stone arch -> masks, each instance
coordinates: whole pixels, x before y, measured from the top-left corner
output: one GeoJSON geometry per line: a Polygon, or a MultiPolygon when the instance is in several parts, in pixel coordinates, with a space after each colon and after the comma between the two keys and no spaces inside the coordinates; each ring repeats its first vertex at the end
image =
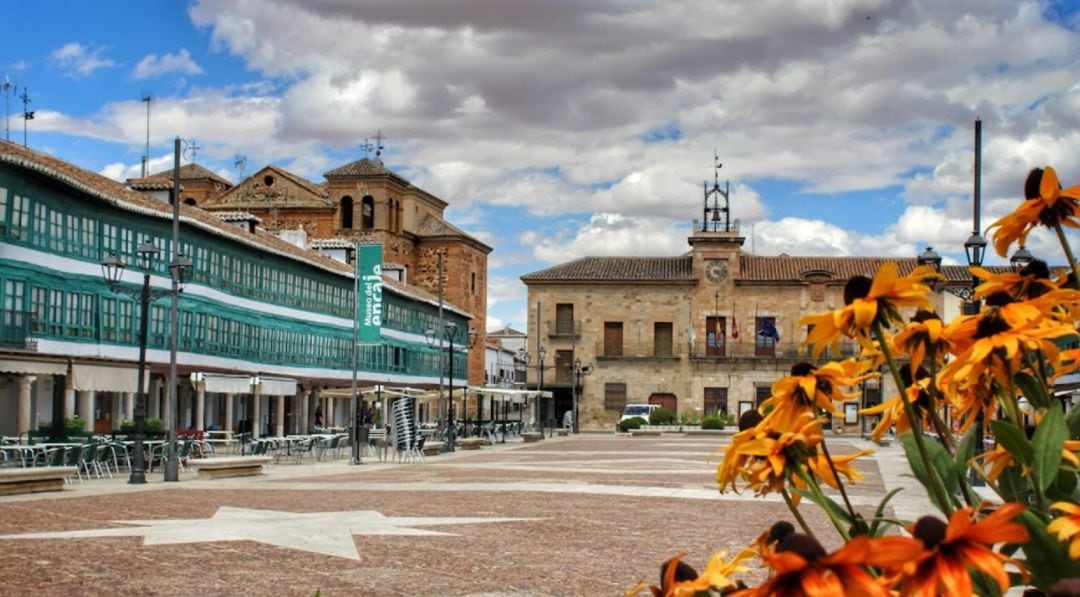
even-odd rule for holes
{"type": "Polygon", "coordinates": [[[375,226],[375,200],[371,195],[367,195],[362,198],[361,207],[361,230],[372,230],[375,226]]]}
{"type": "Polygon", "coordinates": [[[348,230],[353,228],[353,199],[349,196],[343,196],[340,201],[341,229],[348,230]]]}

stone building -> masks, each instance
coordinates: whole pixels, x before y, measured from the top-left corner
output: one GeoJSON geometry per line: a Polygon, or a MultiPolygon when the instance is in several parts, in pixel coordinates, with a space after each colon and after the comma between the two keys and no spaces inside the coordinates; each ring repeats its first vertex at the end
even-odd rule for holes
{"type": "MultiPolygon", "coordinates": [[[[872,276],[885,261],[897,261],[902,275],[917,266],[917,258],[762,256],[745,253],[737,223],[711,231],[695,222],[688,253],[672,257],[587,257],[521,276],[529,291],[528,348],[531,354],[545,353],[542,368],[534,355],[528,371],[528,387],[541,385],[555,397],[543,410],[543,417],[559,420],[577,395],[582,429],[612,428],[626,403],[659,403],[692,420],[719,411],[737,415],[766,399],[775,380],[789,374],[792,364],[810,359],[801,345],[809,331],[799,323],[802,316],[843,306],[843,286],[852,275],[872,276]]],[[[970,285],[970,275],[960,265],[941,268],[948,280],[932,297],[946,320],[959,312],[959,298],[940,290],[970,285]]],[[[881,395],[876,381],[862,387],[862,404],[877,404],[881,395]]],[[[823,355],[822,359],[856,355],[858,345],[844,341],[839,355],[823,355]]],[[[851,413],[846,425],[870,425],[851,413]]],[[[896,393],[890,380],[885,380],[886,398],[896,393]]]]}
{"type": "MultiPolygon", "coordinates": [[[[493,249],[447,222],[444,215],[449,203],[415,186],[387,168],[380,159],[367,157],[327,171],[323,183],[315,183],[273,165],[265,166],[239,183],[198,202],[198,207],[214,213],[249,214],[258,220],[262,227],[285,238],[299,239],[305,246],[352,264],[354,243],[380,243],[383,248],[383,270],[402,283],[438,295],[438,255],[443,255],[443,298],[449,303],[474,315],[468,326],[478,331],[479,337],[469,357],[469,383],[482,385],[485,372],[484,356],[486,317],[487,256],[493,249]]],[[[183,197],[188,195],[189,182],[182,179],[183,197]]]]}

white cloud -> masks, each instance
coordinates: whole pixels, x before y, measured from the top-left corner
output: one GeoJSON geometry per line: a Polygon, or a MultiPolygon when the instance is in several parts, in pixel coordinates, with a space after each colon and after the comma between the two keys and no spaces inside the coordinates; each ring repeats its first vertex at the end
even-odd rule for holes
{"type": "Polygon", "coordinates": [[[70,42],[52,51],[51,56],[54,63],[72,76],[90,76],[96,69],[112,67],[116,64],[113,60],[102,56],[104,48],[90,48],[76,42],[70,42]]]}
{"type": "Polygon", "coordinates": [[[196,75],[203,74],[202,68],[191,58],[190,54],[186,48],[181,48],[177,54],[165,54],[161,56],[150,54],[140,60],[132,74],[133,78],[137,80],[160,76],[172,72],[177,72],[187,75],[196,75]]]}

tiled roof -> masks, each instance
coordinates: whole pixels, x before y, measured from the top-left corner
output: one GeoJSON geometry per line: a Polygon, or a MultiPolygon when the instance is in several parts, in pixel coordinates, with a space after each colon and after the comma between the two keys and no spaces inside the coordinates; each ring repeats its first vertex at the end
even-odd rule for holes
{"type": "Polygon", "coordinates": [[[249,221],[254,221],[257,223],[261,223],[261,219],[249,212],[239,211],[217,211],[212,214],[226,222],[249,221]]]}
{"type": "MultiPolygon", "coordinates": [[[[128,179],[126,184],[132,189],[140,191],[147,191],[172,190],[172,179],[170,178],[153,176],[151,177],[128,179]]],[[[183,184],[180,188],[183,189],[183,184]]]]}
{"type": "Polygon", "coordinates": [[[312,239],[308,245],[314,249],[345,249],[354,248],[356,243],[350,240],[334,238],[324,238],[320,239],[312,239]]]}
{"type": "Polygon", "coordinates": [[[338,177],[379,176],[393,174],[390,170],[385,167],[381,160],[366,158],[361,159],[333,169],[324,173],[325,178],[338,177]]]}
{"type": "MultiPolygon", "coordinates": [[[[179,172],[180,181],[189,180],[203,180],[205,179],[224,184],[228,187],[234,186],[232,182],[218,175],[206,168],[196,163],[190,163],[180,167],[179,172]]],[[[170,168],[151,175],[147,178],[166,178],[171,181],[173,174],[172,168],[170,168]]]]}
{"type": "Polygon", "coordinates": [[[323,208],[332,208],[333,204],[328,195],[326,189],[293,173],[273,165],[268,165],[218,196],[203,202],[200,206],[205,209],[270,208],[295,208],[300,209],[323,208]],[[262,179],[269,174],[286,179],[300,187],[301,191],[290,196],[273,191],[269,192],[262,185],[262,179]]]}
{"type": "Polygon", "coordinates": [[[678,257],[585,257],[554,267],[524,275],[520,278],[526,282],[565,281],[694,281],[691,256],[678,257]]]}
{"type": "MultiPolygon", "coordinates": [[[[910,273],[917,265],[917,258],[875,257],[843,257],[797,256],[782,255],[776,256],[760,256],[744,254],[740,256],[740,272],[739,281],[784,282],[800,282],[805,280],[808,274],[826,274],[831,281],[843,283],[853,276],[858,275],[873,277],[882,264],[889,262],[897,262],[900,275],[910,273]]],[[[949,284],[963,285],[971,282],[971,276],[966,266],[954,265],[941,266],[941,271],[949,284]]],[[[1009,270],[1008,266],[987,266],[986,269],[995,273],[1001,273],[1009,270]]]]}
{"type": "MultiPolygon", "coordinates": [[[[47,154],[37,152],[12,143],[0,140],[0,162],[37,172],[117,207],[134,213],[171,220],[173,206],[128,188],[124,184],[65,162],[47,154]]],[[[353,268],[315,251],[300,248],[260,228],[253,232],[244,231],[199,208],[180,204],[180,219],[183,224],[208,231],[221,238],[227,239],[347,277],[353,277],[353,268]]],[[[409,286],[384,277],[384,285],[400,294],[431,304],[438,304],[437,297],[415,286],[409,286]]],[[[465,316],[472,316],[468,311],[447,304],[446,306],[465,316]]]]}

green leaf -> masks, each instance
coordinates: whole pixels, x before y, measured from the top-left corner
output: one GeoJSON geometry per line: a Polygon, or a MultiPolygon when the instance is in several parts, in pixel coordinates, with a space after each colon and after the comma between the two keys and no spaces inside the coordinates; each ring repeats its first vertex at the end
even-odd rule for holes
{"type": "Polygon", "coordinates": [[[1076,470],[1071,467],[1060,467],[1054,482],[1046,489],[1046,496],[1053,501],[1062,501],[1064,500],[1077,501],[1077,496],[1074,495],[1080,481],[1076,470]]]}
{"type": "Polygon", "coordinates": [[[998,484],[1001,491],[1001,496],[1005,501],[1026,502],[1027,498],[1031,491],[1031,487],[1022,477],[1020,467],[1013,465],[1004,469],[998,479],[998,484]]]}
{"type": "Polygon", "coordinates": [[[1045,387],[1039,380],[1029,373],[1019,373],[1014,376],[1014,381],[1021,391],[1021,392],[1033,406],[1040,408],[1044,408],[1048,406],[1050,402],[1045,387]]]}
{"type": "Polygon", "coordinates": [[[1033,583],[1039,588],[1045,591],[1062,578],[1068,577],[1074,572],[1061,543],[1048,533],[1045,523],[1030,511],[1025,511],[1017,517],[1017,521],[1024,525],[1029,535],[1029,540],[1023,546],[1027,567],[1031,574],[1033,583]]]}
{"type": "Polygon", "coordinates": [[[889,492],[879,503],[870,526],[870,530],[869,534],[873,537],[880,536],[878,529],[883,519],[884,510],[891,499],[903,489],[902,487],[898,487],[889,492]]]}
{"type": "Polygon", "coordinates": [[[1060,405],[1055,403],[1047,409],[1034,434],[1032,442],[1034,450],[1034,462],[1033,471],[1040,491],[1044,492],[1049,485],[1054,482],[1061,463],[1064,443],[1068,436],[1068,432],[1060,405]]]}
{"type": "MultiPolygon", "coordinates": [[[[945,447],[930,438],[923,438],[930,461],[930,465],[942,482],[949,500],[953,506],[959,505],[956,498],[956,493],[960,471],[956,463],[945,447]]],[[[913,473],[926,489],[930,498],[943,513],[948,510],[948,505],[940,504],[923,460],[912,432],[903,433],[900,438],[913,473]]]]}
{"type": "Polygon", "coordinates": [[[1069,431],[1069,437],[1073,439],[1080,439],[1080,408],[1071,408],[1065,417],[1067,426],[1069,431]]]}
{"type": "Polygon", "coordinates": [[[823,508],[830,511],[839,519],[843,521],[846,525],[850,526],[853,522],[849,513],[843,507],[827,496],[821,496],[822,499],[818,500],[818,495],[807,489],[796,489],[795,491],[800,495],[823,508]]]}
{"type": "Polygon", "coordinates": [[[1006,449],[1016,462],[1026,465],[1031,465],[1034,456],[1034,452],[1023,431],[1009,421],[1001,420],[992,420],[990,424],[997,441],[1006,449]]]}

